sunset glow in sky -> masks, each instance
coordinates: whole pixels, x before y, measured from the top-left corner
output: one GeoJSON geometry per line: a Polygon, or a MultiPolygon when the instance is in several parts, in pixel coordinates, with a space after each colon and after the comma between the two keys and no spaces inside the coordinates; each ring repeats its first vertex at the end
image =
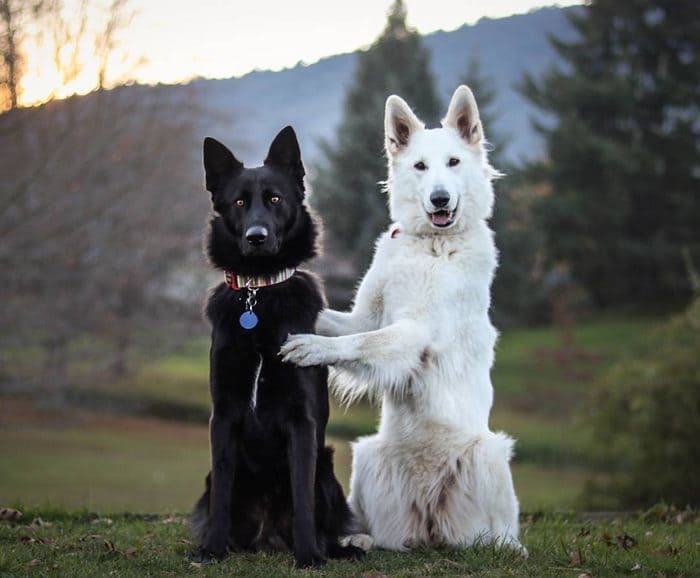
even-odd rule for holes
{"type": "MultiPolygon", "coordinates": [[[[382,30],[392,0],[355,0],[342,2],[330,0],[259,0],[255,2],[236,0],[203,0],[196,2],[181,0],[132,0],[131,5],[137,14],[120,36],[120,45],[109,65],[111,83],[130,81],[145,83],[179,83],[197,77],[220,78],[239,76],[256,69],[280,69],[293,66],[299,62],[312,63],[324,57],[368,46],[382,30]]],[[[581,0],[548,1],[541,0],[405,0],[410,24],[425,34],[438,30],[452,30],[485,16],[495,18],[528,11],[541,6],[581,4],[581,0]]],[[[62,97],[77,93],[86,93],[95,88],[98,63],[94,55],[94,40],[87,38],[79,52],[83,71],[74,81],[64,86],[53,62],[52,49],[44,33],[44,40],[34,41],[27,45],[28,67],[23,83],[22,103],[30,104],[44,101],[52,95],[62,97]]],[[[68,6],[77,6],[78,0],[67,0],[68,6]]]]}

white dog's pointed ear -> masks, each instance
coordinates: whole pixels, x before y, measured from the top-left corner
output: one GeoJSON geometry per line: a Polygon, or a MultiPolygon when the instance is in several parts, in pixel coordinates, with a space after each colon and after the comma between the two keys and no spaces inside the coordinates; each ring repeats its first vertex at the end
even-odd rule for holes
{"type": "Polygon", "coordinates": [[[424,124],[418,119],[409,106],[403,99],[396,95],[392,95],[387,98],[385,109],[385,144],[387,152],[392,156],[398,154],[408,144],[411,134],[420,129],[424,128],[424,124]]]}
{"type": "Polygon", "coordinates": [[[444,127],[451,127],[457,129],[461,137],[469,144],[478,144],[483,138],[483,130],[476,101],[472,92],[466,85],[461,85],[455,91],[450,102],[446,116],[442,122],[444,127]]]}

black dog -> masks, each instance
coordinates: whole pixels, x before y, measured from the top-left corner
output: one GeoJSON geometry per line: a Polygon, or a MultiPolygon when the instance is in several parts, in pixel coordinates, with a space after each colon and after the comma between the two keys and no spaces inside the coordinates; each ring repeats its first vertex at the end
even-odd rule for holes
{"type": "Polygon", "coordinates": [[[325,431],[329,414],[326,367],[301,368],[281,361],[278,350],[289,334],[313,332],[317,315],[325,303],[315,276],[295,268],[316,254],[317,228],[304,203],[304,171],[295,132],[288,126],[273,140],[263,167],[246,169],[222,143],[208,137],[203,143],[206,186],[211,195],[214,213],[211,217],[207,249],[211,264],[225,272],[225,280],[211,293],[205,313],[211,322],[210,383],[213,409],[210,423],[211,469],[206,481],[206,491],[193,510],[193,526],[200,542],[199,560],[222,557],[226,551],[293,548],[297,567],[321,566],[327,557],[359,558],[363,550],[338,544],[338,536],[352,532],[352,518],[342,490],[333,472],[331,449],[325,446],[325,431]]]}

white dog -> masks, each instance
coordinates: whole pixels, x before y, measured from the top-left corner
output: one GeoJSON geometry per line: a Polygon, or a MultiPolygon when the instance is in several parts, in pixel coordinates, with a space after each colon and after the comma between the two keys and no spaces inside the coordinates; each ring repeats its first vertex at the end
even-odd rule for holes
{"type": "Polygon", "coordinates": [[[423,544],[471,545],[484,542],[510,546],[527,553],[518,541],[518,506],[509,466],[513,442],[506,434],[490,432],[488,423],[493,394],[490,376],[497,333],[489,320],[490,286],[498,256],[487,220],[491,215],[494,196],[491,181],[498,174],[488,163],[477,105],[470,89],[461,85],[453,96],[441,129],[427,130],[403,99],[391,95],[386,102],[385,131],[389,168],[390,211],[395,224],[378,240],[373,263],[359,287],[352,312],[322,311],[317,323],[318,335],[292,335],[281,349],[285,359],[304,366],[323,364],[334,365],[336,390],[349,402],[363,395],[383,398],[379,433],[359,439],[354,445],[350,505],[363,526],[379,547],[396,550],[423,544]]]}

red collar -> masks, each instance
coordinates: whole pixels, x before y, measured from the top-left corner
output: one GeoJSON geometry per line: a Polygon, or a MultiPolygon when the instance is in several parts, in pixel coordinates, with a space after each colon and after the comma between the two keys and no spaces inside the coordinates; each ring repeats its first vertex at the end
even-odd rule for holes
{"type": "Polygon", "coordinates": [[[244,289],[255,289],[278,284],[288,280],[295,274],[296,269],[292,268],[283,270],[273,274],[264,276],[254,276],[238,275],[229,271],[224,271],[225,281],[226,285],[232,289],[238,291],[244,289]]]}

